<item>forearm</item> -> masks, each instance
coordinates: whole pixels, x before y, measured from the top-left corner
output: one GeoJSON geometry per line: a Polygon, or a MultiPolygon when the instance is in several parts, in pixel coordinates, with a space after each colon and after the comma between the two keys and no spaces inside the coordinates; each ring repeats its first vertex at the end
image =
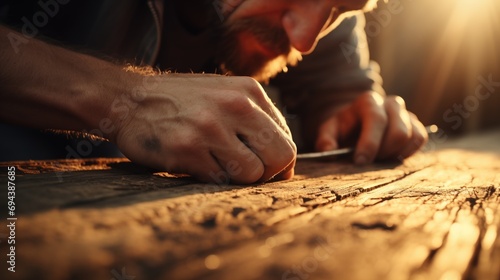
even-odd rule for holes
{"type": "MultiPolygon", "coordinates": [[[[118,146],[122,153],[134,162],[174,173],[190,174],[204,181],[220,183],[252,183],[277,178],[286,179],[292,176],[295,163],[296,148],[285,121],[256,81],[247,77],[229,77],[214,75],[177,74],[154,75],[126,71],[122,67],[31,39],[28,43],[22,45],[21,53],[17,56],[7,41],[0,41],[0,57],[3,63],[0,73],[0,96],[2,100],[0,120],[40,128],[83,130],[108,138],[118,146]]],[[[0,27],[0,37],[6,36],[10,30],[0,27]]]]}
{"type": "Polygon", "coordinates": [[[5,122],[37,128],[68,129],[73,130],[91,130],[99,127],[101,121],[110,117],[112,102],[122,94],[126,94],[130,84],[138,75],[127,74],[120,66],[89,56],[73,52],[35,39],[31,39],[19,46],[17,54],[7,38],[8,34],[24,37],[20,34],[0,25],[0,37],[5,39],[0,40],[0,55],[2,63],[0,70],[0,93],[1,101],[0,120],[5,122]]]}

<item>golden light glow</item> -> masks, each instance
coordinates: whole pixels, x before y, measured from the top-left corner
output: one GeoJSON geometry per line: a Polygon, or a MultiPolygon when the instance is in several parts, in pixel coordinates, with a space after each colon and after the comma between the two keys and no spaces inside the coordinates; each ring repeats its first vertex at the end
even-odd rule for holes
{"type": "Polygon", "coordinates": [[[429,8],[433,8],[439,12],[439,17],[433,18],[444,21],[432,23],[436,25],[433,31],[437,34],[437,40],[429,56],[429,62],[423,71],[424,75],[422,80],[426,81],[427,99],[428,104],[435,104],[446,95],[451,96],[445,89],[449,88],[450,83],[459,83],[463,90],[461,93],[464,97],[473,93],[478,83],[478,76],[483,76],[491,72],[492,67],[500,61],[500,55],[497,49],[499,42],[500,22],[499,17],[500,5],[497,0],[442,0],[440,1],[433,1],[429,8]],[[457,79],[457,75],[463,78],[457,79]]]}
{"type": "Polygon", "coordinates": [[[450,0],[439,2],[445,5],[447,5],[452,8],[452,12],[450,15],[445,31],[442,38],[446,46],[450,47],[454,47],[452,52],[444,52],[444,54],[456,53],[455,49],[467,43],[470,45],[465,47],[472,47],[474,52],[479,51],[488,43],[487,37],[493,36],[495,30],[498,26],[497,21],[499,20],[489,12],[494,11],[494,0],[450,0]]]}
{"type": "Polygon", "coordinates": [[[480,0],[455,0],[457,8],[460,9],[464,8],[463,9],[471,11],[479,9],[483,9],[485,6],[484,2],[485,3],[489,2],[488,1],[480,0]]]}

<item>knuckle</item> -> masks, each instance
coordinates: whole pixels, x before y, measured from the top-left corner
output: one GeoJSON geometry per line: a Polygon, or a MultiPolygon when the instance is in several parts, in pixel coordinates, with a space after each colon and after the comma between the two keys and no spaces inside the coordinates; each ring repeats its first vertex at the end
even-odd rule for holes
{"type": "Polygon", "coordinates": [[[254,78],[245,76],[240,76],[236,78],[239,79],[239,83],[246,89],[250,90],[259,88],[260,87],[258,82],[254,78]]]}
{"type": "Polygon", "coordinates": [[[383,96],[376,92],[370,91],[365,93],[360,96],[360,102],[362,102],[364,106],[375,107],[382,107],[383,103],[384,105],[384,100],[383,96]]]}
{"type": "Polygon", "coordinates": [[[403,108],[406,108],[406,104],[404,99],[400,96],[392,95],[386,98],[386,102],[391,105],[396,106],[403,108]]]}
{"type": "Polygon", "coordinates": [[[260,85],[256,80],[250,77],[240,77],[242,85],[247,94],[253,98],[258,104],[268,103],[268,99],[266,94],[265,92],[260,85]]]}
{"type": "Polygon", "coordinates": [[[358,104],[358,109],[366,113],[373,122],[383,124],[387,124],[388,120],[388,116],[385,109],[384,110],[383,102],[380,102],[379,98],[381,98],[379,94],[373,93],[369,93],[362,95],[366,98],[362,98],[358,104]]]}
{"type": "Polygon", "coordinates": [[[223,109],[224,111],[243,115],[250,114],[255,111],[255,106],[250,99],[246,96],[242,94],[237,93],[226,97],[222,103],[223,109]]]}

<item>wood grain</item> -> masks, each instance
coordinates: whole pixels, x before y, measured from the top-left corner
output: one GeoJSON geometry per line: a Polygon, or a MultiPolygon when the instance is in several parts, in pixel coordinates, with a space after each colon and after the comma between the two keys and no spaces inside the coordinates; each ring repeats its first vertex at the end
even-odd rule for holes
{"type": "MultiPolygon", "coordinates": [[[[307,279],[500,279],[500,144],[500,132],[492,132],[456,141],[452,140],[412,157],[401,163],[379,163],[362,167],[352,165],[348,159],[332,162],[299,161],[294,180],[247,186],[201,184],[187,177],[177,177],[164,173],[156,173],[121,159],[109,159],[3,163],[2,167],[14,165],[18,168],[17,181],[16,274],[7,273],[5,265],[6,242],[0,243],[1,279],[307,279]]],[[[6,221],[7,210],[0,212],[1,221],[6,221]]],[[[2,188],[1,196],[6,198],[6,190],[2,188]]]]}

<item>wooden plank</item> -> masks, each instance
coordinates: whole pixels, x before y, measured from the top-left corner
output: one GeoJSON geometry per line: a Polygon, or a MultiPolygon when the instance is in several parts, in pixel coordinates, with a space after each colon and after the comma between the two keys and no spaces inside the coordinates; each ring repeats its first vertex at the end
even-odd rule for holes
{"type": "MultiPolygon", "coordinates": [[[[385,188],[329,205],[283,223],[275,231],[278,236],[288,232],[291,242],[277,246],[269,245],[272,235],[248,242],[237,251],[232,248],[215,253],[225,266],[215,272],[202,270],[202,259],[194,260],[190,269],[184,270],[190,265],[180,266],[174,275],[182,278],[186,271],[199,271],[185,278],[227,279],[232,275],[237,275],[242,266],[253,273],[248,279],[326,279],[374,279],[453,279],[454,275],[468,275],[473,279],[498,279],[498,264],[492,265],[489,254],[498,254],[498,249],[493,246],[495,238],[490,236],[485,240],[485,226],[480,223],[482,213],[489,213],[491,222],[498,217],[499,196],[497,190],[500,184],[500,180],[486,177],[488,183],[476,188],[466,186],[472,179],[461,171],[447,171],[436,177],[435,168],[428,168],[411,175],[385,188]],[[489,277],[475,278],[476,268],[473,262],[478,256],[478,244],[487,243],[489,252],[480,273],[489,277]],[[416,184],[411,188],[406,188],[410,184],[416,184]],[[262,258],[273,261],[267,263],[262,258]]],[[[491,229],[498,229],[497,223],[491,229]]]]}
{"type": "MultiPolygon", "coordinates": [[[[186,178],[174,178],[167,176],[168,180],[165,179],[165,174],[154,174],[146,169],[122,159],[113,159],[109,160],[101,159],[87,161],[65,160],[60,161],[3,163],[4,168],[9,164],[16,166],[19,185],[16,194],[18,200],[22,201],[17,210],[18,214],[25,214],[57,208],[65,208],[92,203],[122,196],[127,197],[142,193],[159,189],[185,185],[194,182],[186,178]]],[[[4,218],[7,213],[2,210],[0,217],[4,218]]]]}
{"type": "MultiPolygon", "coordinates": [[[[498,132],[462,143],[446,143],[449,148],[462,148],[433,151],[413,157],[403,164],[389,163],[358,167],[346,162],[300,162],[297,167],[297,175],[294,180],[249,186],[199,184],[187,178],[178,178],[141,169],[124,160],[73,161],[16,163],[20,170],[16,200],[21,208],[16,228],[18,269],[14,279],[125,279],[124,274],[141,279],[428,279],[453,279],[458,276],[468,279],[499,279],[500,240],[500,197],[500,147],[496,147],[498,132]],[[490,145],[488,153],[479,149],[470,142],[481,143],[482,147],[490,145]]],[[[5,256],[2,252],[0,262],[5,263],[5,256]]]]}

